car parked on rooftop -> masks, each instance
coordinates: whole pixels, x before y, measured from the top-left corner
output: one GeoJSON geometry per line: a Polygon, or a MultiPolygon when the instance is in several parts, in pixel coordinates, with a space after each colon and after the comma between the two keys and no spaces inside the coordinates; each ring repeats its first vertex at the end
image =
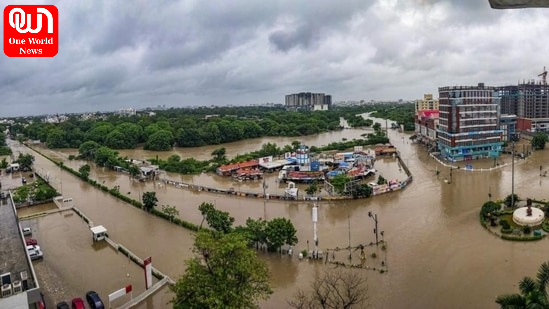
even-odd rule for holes
{"type": "Polygon", "coordinates": [[[27,246],[35,245],[39,244],[38,243],[36,239],[29,238],[25,238],[25,242],[27,246]]]}
{"type": "Polygon", "coordinates": [[[31,228],[27,227],[22,229],[23,233],[24,236],[28,236],[32,235],[32,231],[31,228]]]}
{"type": "Polygon", "coordinates": [[[56,309],[70,309],[70,308],[67,302],[63,301],[58,303],[57,302],[56,309]]]}
{"type": "Polygon", "coordinates": [[[72,299],[71,303],[72,305],[72,309],[85,309],[85,305],[83,299],[78,297],[79,298],[76,298],[72,299]]]}
{"type": "Polygon", "coordinates": [[[27,245],[26,247],[29,252],[34,250],[35,251],[40,251],[41,247],[40,249],[40,246],[36,245],[27,245]]]}
{"type": "Polygon", "coordinates": [[[30,250],[29,253],[30,259],[33,260],[39,260],[43,258],[43,254],[42,251],[38,250],[30,250]]]}
{"type": "Polygon", "coordinates": [[[105,308],[103,303],[98,294],[94,291],[88,291],[86,294],[86,299],[88,303],[92,309],[103,309],[105,308]]]}

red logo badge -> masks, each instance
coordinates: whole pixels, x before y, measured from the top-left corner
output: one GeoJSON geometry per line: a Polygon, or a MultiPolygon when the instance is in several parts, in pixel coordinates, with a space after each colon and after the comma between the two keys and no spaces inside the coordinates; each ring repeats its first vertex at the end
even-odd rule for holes
{"type": "Polygon", "coordinates": [[[9,57],[54,57],[58,52],[58,9],[53,5],[7,5],[4,10],[4,53],[9,57]]]}

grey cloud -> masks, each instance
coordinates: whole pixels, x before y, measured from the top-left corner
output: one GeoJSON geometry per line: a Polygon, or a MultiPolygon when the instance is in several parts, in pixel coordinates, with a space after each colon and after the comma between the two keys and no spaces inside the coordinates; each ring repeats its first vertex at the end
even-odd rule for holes
{"type": "Polygon", "coordinates": [[[295,47],[300,46],[306,48],[310,46],[314,41],[318,39],[318,34],[308,25],[301,25],[293,29],[283,30],[279,30],[271,33],[269,37],[269,41],[279,50],[284,52],[289,50],[295,47]]]}
{"type": "Polygon", "coordinates": [[[60,37],[59,54],[53,58],[0,58],[0,90],[3,95],[0,104],[0,117],[7,115],[94,110],[109,110],[131,106],[136,108],[160,104],[172,106],[282,102],[285,94],[296,91],[318,91],[332,94],[335,101],[347,99],[416,99],[426,92],[435,92],[440,85],[474,84],[482,80],[488,84],[508,84],[524,78],[535,78],[543,66],[548,49],[544,44],[548,39],[549,12],[545,10],[519,10],[503,11],[490,9],[487,0],[376,0],[262,1],[242,0],[201,2],[188,0],[174,1],[77,1],[61,0],[55,3],[60,13],[60,37]]]}

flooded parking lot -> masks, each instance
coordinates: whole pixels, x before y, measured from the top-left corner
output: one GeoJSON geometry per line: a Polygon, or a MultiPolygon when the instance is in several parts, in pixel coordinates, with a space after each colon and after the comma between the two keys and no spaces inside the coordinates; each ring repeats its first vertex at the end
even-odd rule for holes
{"type": "MultiPolygon", "coordinates": [[[[77,296],[84,299],[86,291],[95,290],[105,302],[109,303],[107,295],[131,283],[135,297],[145,290],[145,283],[143,269],[131,261],[124,255],[114,249],[105,242],[93,242],[90,231],[86,223],[70,209],[64,211],[23,221],[22,225],[31,227],[33,231],[32,237],[37,239],[45,258],[34,263],[39,281],[46,291],[52,306],[56,303],[62,301],[69,301],[77,296]]],[[[128,296],[115,301],[112,305],[120,305],[131,297],[128,296]]]]}

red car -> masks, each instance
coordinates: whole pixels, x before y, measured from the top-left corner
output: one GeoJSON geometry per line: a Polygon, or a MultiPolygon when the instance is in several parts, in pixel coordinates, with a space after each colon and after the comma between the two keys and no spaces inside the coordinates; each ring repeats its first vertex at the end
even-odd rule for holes
{"type": "Polygon", "coordinates": [[[26,245],[28,246],[32,245],[36,245],[38,244],[36,239],[29,238],[25,238],[26,245]]]}
{"type": "Polygon", "coordinates": [[[84,302],[82,298],[74,298],[71,303],[72,303],[72,309],[85,309],[85,307],[84,302]]]}

